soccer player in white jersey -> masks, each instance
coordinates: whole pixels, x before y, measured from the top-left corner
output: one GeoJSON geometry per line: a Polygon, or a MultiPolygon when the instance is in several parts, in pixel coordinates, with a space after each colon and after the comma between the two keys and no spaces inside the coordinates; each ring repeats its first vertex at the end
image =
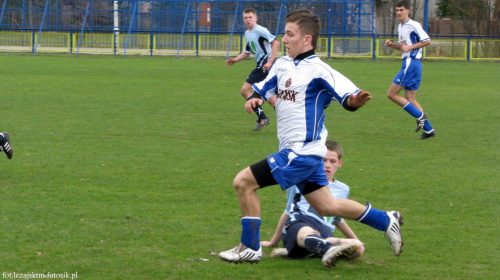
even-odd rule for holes
{"type": "Polygon", "coordinates": [[[416,132],[422,129],[424,130],[423,134],[418,139],[426,139],[435,136],[436,132],[428,120],[428,115],[424,113],[423,109],[416,99],[421,80],[422,65],[420,61],[422,57],[422,48],[429,45],[431,41],[428,35],[419,23],[409,18],[409,3],[406,1],[399,1],[396,6],[396,11],[397,17],[400,22],[398,26],[398,43],[394,43],[389,40],[385,41],[385,45],[402,51],[402,67],[393,80],[387,94],[388,98],[400,106],[411,115],[416,118],[417,125],[416,132]],[[403,88],[405,91],[405,97],[400,96],[399,93],[403,88]]]}
{"type": "MultiPolygon", "coordinates": [[[[294,259],[299,259],[314,256],[319,256],[323,258],[323,264],[328,267],[333,267],[339,258],[351,260],[362,255],[364,251],[363,243],[359,240],[347,223],[340,218],[336,217],[324,217],[319,215],[301,195],[298,187],[294,186],[287,190],[287,202],[285,210],[280,219],[271,241],[261,241],[261,245],[265,247],[270,246],[277,246],[280,240],[283,240],[283,248],[274,249],[270,256],[275,257],[288,257],[294,259]],[[337,228],[349,239],[341,238],[335,238],[332,233],[337,228]]],[[[343,149],[336,141],[326,140],[327,154],[323,160],[325,173],[329,182],[330,192],[334,198],[348,199],[350,188],[341,181],[334,179],[335,172],[342,166],[343,149]]]]}
{"type": "MultiPolygon", "coordinates": [[[[245,39],[246,43],[244,51],[236,57],[227,59],[226,64],[228,67],[250,56],[250,54],[254,54],[256,63],[257,63],[256,68],[250,73],[241,89],[241,93],[244,98],[247,99],[251,96],[252,92],[251,88],[252,84],[262,81],[267,75],[276,57],[280,44],[272,34],[264,27],[257,24],[257,13],[255,9],[249,8],[243,11],[243,20],[248,29],[245,33],[245,39]]],[[[260,106],[257,106],[254,110],[258,118],[257,120],[257,124],[253,130],[258,131],[270,123],[270,120],[260,106]]],[[[270,101],[271,106],[274,106],[274,99],[270,101]]]]}
{"type": "Polygon", "coordinates": [[[297,184],[301,193],[320,215],[338,217],[359,221],[384,232],[396,256],[401,253],[402,239],[400,228],[402,217],[400,213],[395,211],[387,212],[372,208],[370,204],[364,205],[349,199],[336,199],[331,195],[327,178],[323,166],[323,160],[327,152],[325,144],[328,132],[324,126],[325,110],[332,101],[339,103],[347,110],[354,111],[366,104],[371,97],[369,92],[359,89],[348,79],[319,59],[314,53],[319,35],[319,18],[309,10],[298,10],[288,14],[286,18],[285,34],[282,41],[288,51],[288,56],[277,59],[270,70],[269,74],[262,82],[253,85],[254,93],[244,106],[250,114],[254,107],[262,105],[264,101],[274,96],[277,97],[275,108],[277,120],[277,128],[279,143],[279,152],[270,155],[265,159],[240,171],[233,182],[242,213],[242,225],[241,244],[230,250],[218,253],[220,258],[229,262],[258,262],[262,257],[262,249],[260,245],[260,203],[257,193],[258,188],[279,184],[283,191],[297,184]]]}

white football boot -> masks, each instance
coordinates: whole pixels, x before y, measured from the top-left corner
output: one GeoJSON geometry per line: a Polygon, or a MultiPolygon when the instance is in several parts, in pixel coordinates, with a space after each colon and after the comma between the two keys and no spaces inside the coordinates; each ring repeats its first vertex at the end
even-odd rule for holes
{"type": "Polygon", "coordinates": [[[401,254],[402,250],[403,242],[401,233],[400,226],[403,225],[403,220],[402,216],[399,212],[395,211],[386,212],[390,219],[390,223],[388,227],[385,232],[385,236],[386,238],[389,242],[393,250],[395,255],[398,256],[401,254]]]}
{"type": "Polygon", "coordinates": [[[339,246],[331,246],[327,251],[322,257],[322,262],[325,267],[331,268],[335,266],[338,259],[349,259],[356,253],[357,249],[357,245],[353,243],[349,243],[351,244],[347,244],[339,246]]]}
{"type": "Polygon", "coordinates": [[[219,258],[225,261],[232,263],[241,263],[246,262],[253,263],[257,263],[261,260],[262,256],[262,247],[261,245],[257,251],[255,251],[249,248],[242,244],[239,244],[238,246],[230,250],[221,252],[218,254],[219,258]]]}

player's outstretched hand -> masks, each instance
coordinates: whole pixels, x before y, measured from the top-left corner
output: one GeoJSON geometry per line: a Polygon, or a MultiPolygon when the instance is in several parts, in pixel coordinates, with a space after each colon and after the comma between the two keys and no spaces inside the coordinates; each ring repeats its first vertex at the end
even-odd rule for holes
{"type": "Polygon", "coordinates": [[[248,113],[252,114],[254,112],[253,109],[254,108],[260,106],[262,106],[264,102],[265,101],[260,98],[250,98],[245,104],[245,109],[248,113]]]}
{"type": "Polygon", "coordinates": [[[226,64],[228,67],[232,66],[235,62],[233,58],[230,58],[226,60],[226,64]]]}
{"type": "Polygon", "coordinates": [[[272,245],[270,241],[260,241],[260,245],[264,247],[271,247],[275,245],[272,245]]]}
{"type": "Polygon", "coordinates": [[[368,91],[360,90],[359,92],[351,96],[348,101],[350,106],[357,108],[359,108],[366,104],[372,97],[368,91]]]}

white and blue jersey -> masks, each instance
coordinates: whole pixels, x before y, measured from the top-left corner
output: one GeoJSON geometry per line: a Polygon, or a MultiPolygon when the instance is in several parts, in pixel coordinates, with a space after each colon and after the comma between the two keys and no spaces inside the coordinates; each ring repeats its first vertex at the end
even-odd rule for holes
{"type": "MultiPolygon", "coordinates": [[[[421,24],[409,18],[405,23],[400,23],[398,26],[398,32],[399,36],[398,41],[399,44],[405,44],[408,46],[415,44],[419,42],[424,42],[430,40],[429,36],[422,28],[421,24]]],[[[416,59],[422,59],[422,48],[418,48],[402,54],[402,59],[409,57],[416,59]]]]}
{"type": "MultiPolygon", "coordinates": [[[[422,47],[411,51],[402,53],[402,68],[393,79],[393,83],[402,86],[404,86],[405,90],[418,90],[421,82],[421,78],[422,66],[420,60],[422,57],[422,47]]],[[[406,22],[398,25],[398,31],[399,37],[398,44],[405,44],[408,46],[415,44],[419,42],[424,42],[430,40],[428,34],[424,31],[419,23],[409,18],[406,22]]]]}
{"type": "Polygon", "coordinates": [[[281,150],[289,149],[299,155],[312,155],[324,158],[327,152],[325,144],[327,132],[324,126],[325,116],[325,110],[333,100],[342,104],[350,94],[358,93],[359,89],[347,78],[332,68],[311,52],[313,54],[301,59],[294,59],[287,56],[278,58],[273,65],[267,77],[259,83],[253,85],[253,89],[265,100],[273,96],[278,97],[275,107],[277,122],[277,133],[281,150]]]}
{"type": "MultiPolygon", "coordinates": [[[[320,216],[301,194],[297,186],[293,186],[287,190],[287,203],[285,211],[290,217],[290,222],[293,222],[296,218],[297,215],[304,215],[309,216],[320,222],[325,226],[329,228],[332,233],[335,229],[334,222],[342,223],[342,219],[338,217],[326,217],[320,216]]],[[[343,199],[347,199],[349,196],[350,189],[347,185],[340,181],[336,180],[333,182],[329,182],[330,191],[333,197],[343,199]]],[[[286,234],[286,229],[284,229],[284,234],[286,234]]]]}
{"type": "Polygon", "coordinates": [[[247,30],[244,35],[246,43],[245,48],[246,53],[255,55],[255,60],[259,69],[265,64],[267,63],[272,52],[271,43],[276,38],[268,30],[268,29],[260,25],[256,24],[252,30],[247,30]]]}

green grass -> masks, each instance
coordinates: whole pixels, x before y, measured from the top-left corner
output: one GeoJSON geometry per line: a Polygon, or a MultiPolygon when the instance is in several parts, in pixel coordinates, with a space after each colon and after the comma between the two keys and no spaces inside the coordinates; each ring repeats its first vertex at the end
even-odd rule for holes
{"type": "MultiPolygon", "coordinates": [[[[0,272],[77,273],[79,279],[490,279],[499,278],[499,208],[500,154],[498,147],[500,135],[500,63],[425,61],[423,81],[418,98],[437,131],[437,137],[424,141],[415,140],[415,120],[385,97],[387,89],[400,64],[399,60],[329,60],[330,64],[374,96],[368,105],[353,114],[334,104],[328,109],[327,124],[331,138],[339,141],[345,150],[344,164],[335,177],[351,185],[351,198],[363,203],[370,201],[376,208],[401,211],[405,218],[403,255],[395,258],[382,233],[355,222],[349,223],[366,246],[365,255],[353,262],[340,264],[331,270],[322,267],[319,260],[294,261],[268,258],[270,249],[266,248],[263,261],[257,265],[224,263],[210,253],[228,249],[240,242],[240,212],[232,181],[237,172],[278,149],[275,123],[258,133],[252,132],[254,117],[245,113],[239,90],[253,64],[251,60],[226,68],[223,58],[197,58],[40,55],[1,54],[0,59],[0,131],[10,131],[15,152],[13,159],[0,158],[0,272]]],[[[285,204],[286,196],[277,186],[259,190],[263,211],[262,239],[269,240],[285,204]]],[[[272,110],[266,104],[264,108],[272,118],[272,110]]]]}

